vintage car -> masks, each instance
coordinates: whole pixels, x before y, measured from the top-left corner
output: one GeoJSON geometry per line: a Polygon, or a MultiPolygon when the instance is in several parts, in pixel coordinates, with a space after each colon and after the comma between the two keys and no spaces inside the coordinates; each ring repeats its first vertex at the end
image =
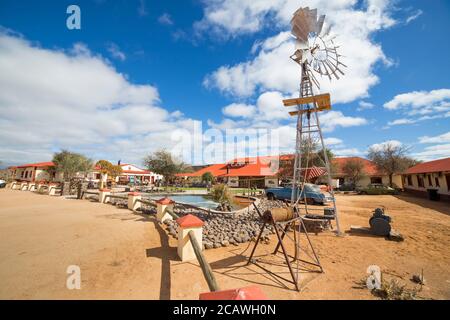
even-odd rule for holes
{"type": "MultiPolygon", "coordinates": [[[[321,190],[320,186],[312,184],[305,184],[300,194],[300,199],[302,200],[306,198],[306,204],[321,204],[323,205],[330,201],[330,198],[325,195],[321,190]]],[[[270,188],[266,189],[266,195],[269,200],[291,200],[292,191],[292,187],[285,186],[281,187],[270,188]]]]}

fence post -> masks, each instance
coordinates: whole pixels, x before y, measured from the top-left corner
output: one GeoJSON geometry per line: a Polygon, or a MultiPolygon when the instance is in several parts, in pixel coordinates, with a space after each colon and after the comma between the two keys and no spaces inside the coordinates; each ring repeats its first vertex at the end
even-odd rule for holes
{"type": "Polygon", "coordinates": [[[178,254],[182,261],[186,261],[193,260],[197,259],[189,234],[190,231],[193,231],[194,238],[198,244],[199,248],[202,249],[202,229],[204,222],[194,215],[189,214],[185,216],[176,220],[178,224],[178,246],[177,250],[178,254]]]}
{"type": "Polygon", "coordinates": [[[141,202],[137,200],[141,200],[141,194],[138,192],[129,192],[128,195],[128,209],[132,210],[134,212],[141,207],[141,202]]]}
{"type": "Polygon", "coordinates": [[[262,291],[259,287],[254,285],[255,286],[251,286],[235,289],[227,290],[211,292],[201,293],[199,296],[199,300],[267,300],[267,297],[262,291]]]}
{"type": "Polygon", "coordinates": [[[102,188],[103,189],[99,189],[99,201],[100,203],[104,203],[108,201],[106,201],[107,196],[109,196],[111,192],[110,192],[111,190],[110,189],[102,188]]]}
{"type": "Polygon", "coordinates": [[[156,217],[158,222],[163,222],[168,219],[173,220],[172,216],[166,211],[169,210],[173,211],[173,208],[175,201],[172,200],[166,197],[156,201],[157,205],[157,212],[156,217]]]}

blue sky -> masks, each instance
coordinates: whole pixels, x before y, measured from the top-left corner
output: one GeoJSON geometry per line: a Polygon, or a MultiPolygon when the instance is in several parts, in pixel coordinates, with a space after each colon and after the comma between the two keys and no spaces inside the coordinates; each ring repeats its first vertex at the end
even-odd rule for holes
{"type": "MultiPolygon", "coordinates": [[[[0,95],[0,161],[5,165],[49,160],[53,152],[65,148],[83,153],[95,159],[105,158],[140,164],[143,156],[159,148],[178,150],[172,135],[179,129],[192,132],[193,125],[201,121],[203,129],[264,128],[278,130],[281,152],[291,151],[295,137],[292,120],[285,117],[280,99],[296,95],[298,67],[288,58],[295,45],[289,37],[289,19],[295,8],[310,5],[326,15],[336,33],[348,66],[345,78],[331,83],[324,79],[322,91],[331,91],[333,111],[323,115],[324,133],[329,146],[338,156],[365,155],[369,147],[388,141],[405,144],[411,147],[411,155],[422,160],[450,157],[450,43],[448,35],[450,28],[450,3],[446,1],[395,1],[381,0],[359,1],[349,0],[329,1],[315,0],[305,1],[267,0],[139,1],[10,1],[0,0],[0,84],[4,89],[0,95]],[[68,30],[66,26],[66,7],[75,3],[81,8],[81,30],[68,30]],[[17,138],[18,130],[26,132],[17,138]]],[[[211,158],[183,155],[187,162],[210,162],[211,158]]]]}

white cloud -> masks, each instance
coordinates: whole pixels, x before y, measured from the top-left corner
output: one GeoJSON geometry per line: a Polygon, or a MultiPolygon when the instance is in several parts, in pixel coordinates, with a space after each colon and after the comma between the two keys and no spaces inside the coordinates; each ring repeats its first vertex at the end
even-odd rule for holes
{"type": "Polygon", "coordinates": [[[134,84],[128,81],[125,75],[119,73],[102,57],[92,54],[85,45],[77,44],[73,49],[65,51],[41,48],[16,35],[2,31],[0,35],[0,130],[0,158],[5,163],[12,163],[49,160],[49,155],[61,148],[68,148],[94,158],[104,157],[139,162],[145,154],[159,147],[171,148],[171,133],[177,129],[189,130],[192,126],[192,120],[181,117],[179,113],[171,114],[160,106],[158,90],[154,86],[143,84],[134,84]]]}
{"type": "Polygon", "coordinates": [[[110,53],[112,57],[121,61],[125,61],[126,59],[126,55],[120,49],[118,45],[114,43],[110,43],[107,49],[109,53],[110,53]]]}
{"type": "Polygon", "coordinates": [[[407,18],[405,22],[406,24],[410,24],[409,23],[415,20],[423,14],[423,11],[419,9],[420,10],[418,10],[407,18]]]}
{"type": "MultiPolygon", "coordinates": [[[[385,1],[367,1],[365,9],[357,9],[354,1],[344,1],[307,1],[301,5],[321,8],[322,12],[326,14],[329,22],[334,25],[333,29],[338,35],[337,41],[342,45],[340,49],[341,53],[346,56],[345,61],[349,68],[345,71],[346,75],[340,80],[331,82],[323,78],[321,91],[331,92],[333,103],[344,103],[368,96],[369,89],[379,81],[377,76],[373,73],[373,66],[378,62],[391,64],[384,54],[380,45],[374,43],[372,39],[372,33],[395,24],[388,14],[389,3],[385,1]]],[[[231,66],[222,66],[205,78],[204,84],[208,87],[215,87],[226,93],[241,97],[250,97],[257,91],[274,90],[290,95],[298,91],[299,77],[299,67],[289,57],[294,51],[294,42],[288,31],[283,31],[265,40],[258,42],[253,46],[252,51],[257,54],[253,59],[231,66]]],[[[216,28],[223,32],[227,32],[234,36],[261,30],[265,24],[273,20],[284,30],[290,30],[289,21],[292,14],[301,4],[296,1],[239,1],[230,0],[226,1],[206,1],[205,15],[201,23],[209,26],[209,30],[216,28]]]]}
{"type": "Polygon", "coordinates": [[[442,110],[450,110],[448,103],[450,99],[450,89],[437,89],[439,90],[425,91],[415,91],[407,93],[397,95],[391,100],[385,103],[384,106],[386,109],[393,110],[397,110],[406,108],[411,109],[411,112],[418,112],[418,109],[427,108],[427,113],[431,112],[431,109],[437,108],[438,110],[443,103],[446,106],[442,110]]]}
{"type": "Polygon", "coordinates": [[[342,112],[338,111],[330,111],[325,113],[320,114],[319,118],[321,125],[322,130],[325,132],[329,132],[333,131],[336,127],[344,127],[344,128],[363,125],[367,124],[369,122],[365,118],[357,117],[345,116],[342,112]]]}
{"type": "Polygon", "coordinates": [[[416,91],[397,95],[391,100],[384,104],[384,109],[393,110],[405,115],[405,117],[388,122],[387,127],[397,125],[411,124],[423,121],[450,117],[450,89],[437,89],[439,90],[425,91],[416,91]]]}
{"type": "Polygon", "coordinates": [[[403,145],[402,142],[401,142],[397,140],[390,140],[381,143],[373,144],[368,148],[376,151],[377,150],[381,150],[384,146],[389,145],[393,146],[394,147],[402,146],[403,145]]]}
{"type": "Polygon", "coordinates": [[[375,107],[376,106],[372,103],[364,101],[360,101],[358,105],[360,106],[357,109],[357,111],[359,111],[371,109],[375,107]]]}
{"type": "Polygon", "coordinates": [[[158,18],[158,22],[161,24],[166,25],[173,25],[174,23],[170,14],[166,13],[164,13],[158,18]]]}
{"type": "Polygon", "coordinates": [[[222,111],[224,115],[232,117],[238,117],[247,118],[253,115],[256,109],[256,107],[252,105],[241,104],[237,103],[233,103],[223,108],[222,111]]]}
{"type": "Polygon", "coordinates": [[[436,136],[433,137],[425,136],[419,138],[419,142],[422,143],[450,143],[450,130],[449,132],[436,136]]]}
{"type": "Polygon", "coordinates": [[[345,157],[360,156],[364,153],[359,150],[360,149],[354,148],[347,148],[343,149],[332,149],[332,151],[336,157],[345,157]]]}
{"type": "Polygon", "coordinates": [[[445,158],[450,157],[450,144],[437,144],[439,145],[435,145],[427,147],[424,150],[420,152],[414,153],[413,156],[418,159],[424,161],[428,161],[435,160],[441,158],[445,158]]]}
{"type": "Polygon", "coordinates": [[[329,146],[334,145],[332,146],[338,145],[342,145],[343,143],[343,141],[341,139],[333,137],[328,137],[330,138],[326,138],[325,137],[324,142],[326,146],[329,146]]]}

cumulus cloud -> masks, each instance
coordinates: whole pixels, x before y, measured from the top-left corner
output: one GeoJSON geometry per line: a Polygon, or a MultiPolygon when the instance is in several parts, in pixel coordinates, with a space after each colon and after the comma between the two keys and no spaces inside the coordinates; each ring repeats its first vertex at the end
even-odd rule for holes
{"type": "Polygon", "coordinates": [[[364,101],[360,101],[358,105],[359,105],[357,109],[357,111],[361,111],[371,109],[375,107],[376,106],[372,103],[364,101]]]}
{"type": "Polygon", "coordinates": [[[324,132],[329,132],[333,131],[336,127],[344,127],[344,128],[364,125],[368,123],[366,119],[361,117],[357,117],[345,116],[342,112],[338,111],[330,111],[325,113],[320,114],[319,118],[321,123],[321,126],[324,132]]]}
{"type": "Polygon", "coordinates": [[[247,118],[253,115],[256,109],[255,106],[251,105],[241,104],[237,103],[233,103],[223,108],[222,111],[224,115],[232,117],[238,117],[247,118]]]}
{"type": "Polygon", "coordinates": [[[426,161],[436,160],[437,159],[450,157],[450,144],[439,144],[437,145],[429,146],[424,149],[423,151],[419,152],[413,154],[413,156],[419,160],[426,161]]]}
{"type": "Polygon", "coordinates": [[[106,157],[114,159],[126,159],[140,163],[143,155],[157,147],[171,147],[171,134],[175,129],[192,128],[192,120],[183,118],[178,114],[172,115],[161,106],[158,91],[155,87],[145,84],[134,84],[128,81],[125,75],[118,72],[103,58],[90,52],[86,45],[78,44],[68,50],[52,50],[33,45],[22,37],[4,31],[0,33],[0,94],[0,157],[4,163],[11,163],[48,160],[53,151],[63,148],[67,148],[82,152],[93,158],[106,157]]]}
{"type": "Polygon", "coordinates": [[[450,130],[449,132],[436,136],[431,137],[427,136],[423,136],[419,138],[419,142],[422,143],[450,143],[450,130]]]}
{"type": "MultiPolygon", "coordinates": [[[[295,73],[295,68],[300,68],[289,57],[295,51],[293,38],[289,36],[289,22],[293,12],[299,7],[298,1],[239,1],[229,0],[227,1],[206,1],[205,15],[200,24],[207,24],[210,30],[215,28],[235,36],[245,33],[251,33],[261,30],[268,22],[275,20],[282,31],[275,35],[262,41],[256,42],[252,49],[255,56],[250,60],[231,66],[222,66],[207,76],[204,81],[205,86],[217,88],[225,93],[240,97],[248,97],[259,91],[274,90],[290,95],[298,91],[299,77],[299,71],[295,73]]],[[[345,55],[345,62],[349,67],[341,80],[332,82],[323,79],[320,90],[331,92],[334,103],[344,103],[368,96],[369,89],[380,81],[372,70],[376,63],[381,62],[391,66],[390,60],[384,55],[380,45],[373,42],[372,37],[374,32],[392,26],[395,22],[389,15],[389,1],[367,1],[365,8],[356,8],[355,1],[306,1],[302,6],[318,7],[327,15],[327,19],[333,26],[333,31],[339,36],[337,41],[342,45],[340,49],[341,54],[345,55]]]]}
{"type": "Polygon", "coordinates": [[[391,140],[380,143],[373,144],[368,148],[376,151],[381,150],[382,150],[383,147],[387,145],[390,145],[394,147],[398,147],[403,145],[402,142],[401,142],[397,140],[391,140]]]}
{"type": "Polygon", "coordinates": [[[385,103],[384,106],[387,110],[396,111],[406,116],[405,117],[388,122],[388,126],[410,124],[416,123],[422,121],[450,117],[450,89],[437,89],[439,90],[425,91],[414,91],[397,95],[391,100],[385,103]]]}

